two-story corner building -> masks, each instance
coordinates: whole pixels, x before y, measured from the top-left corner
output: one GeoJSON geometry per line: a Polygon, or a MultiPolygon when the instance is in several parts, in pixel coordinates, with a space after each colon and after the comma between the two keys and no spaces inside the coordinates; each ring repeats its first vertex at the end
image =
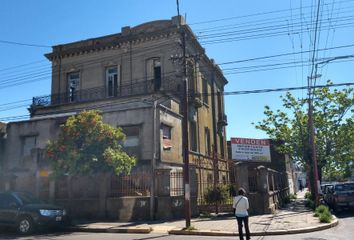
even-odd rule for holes
{"type": "Polygon", "coordinates": [[[6,130],[6,123],[0,122],[0,189],[3,188],[4,188],[3,184],[4,182],[3,180],[4,174],[3,170],[2,172],[3,167],[4,157],[5,144],[6,130]]]}
{"type": "MultiPolygon", "coordinates": [[[[52,62],[52,75],[51,94],[47,96],[35,97],[30,108],[31,118],[27,121],[9,123],[5,163],[6,170],[18,177],[9,180],[8,186],[19,190],[23,189],[30,190],[41,196],[69,205],[76,201],[81,201],[79,206],[71,209],[78,215],[85,211],[85,206],[89,206],[91,215],[95,208],[94,199],[98,197],[97,210],[115,218],[123,219],[142,218],[147,217],[139,211],[137,215],[126,213],[138,207],[150,209],[158,217],[174,217],[173,207],[182,207],[179,199],[166,207],[171,200],[146,201],[142,198],[164,197],[169,199],[183,196],[182,171],[183,167],[182,144],[182,124],[183,114],[181,100],[183,93],[183,78],[186,72],[189,87],[188,128],[190,155],[192,195],[195,199],[194,212],[196,211],[197,197],[201,199],[207,185],[228,180],[226,160],[227,156],[225,127],[227,123],[224,109],[223,90],[227,82],[218,66],[208,57],[191,30],[182,17],[174,17],[170,20],[164,20],[145,23],[135,27],[123,27],[121,33],[54,46],[53,51],[45,56],[52,62]],[[67,117],[89,109],[96,109],[101,111],[105,122],[121,128],[127,136],[124,147],[127,152],[136,156],[138,160],[132,176],[113,177],[102,194],[100,183],[87,177],[53,182],[48,180],[49,167],[42,150],[49,139],[53,139],[57,136],[60,124],[64,123],[67,117]],[[125,197],[125,203],[119,202],[118,197],[125,197]],[[184,45],[186,53],[184,62],[182,56],[184,45]],[[184,34],[186,45],[182,44],[182,34],[184,34]],[[127,204],[128,197],[136,197],[127,204]],[[141,203],[137,203],[136,196],[140,197],[141,203]]],[[[145,211],[148,217],[150,211],[145,211]]]]}

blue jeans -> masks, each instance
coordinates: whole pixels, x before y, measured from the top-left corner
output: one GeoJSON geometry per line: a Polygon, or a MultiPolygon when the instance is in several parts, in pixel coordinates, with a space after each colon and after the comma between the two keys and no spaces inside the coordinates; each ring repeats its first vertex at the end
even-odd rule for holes
{"type": "Polygon", "coordinates": [[[244,217],[238,217],[236,216],[237,221],[238,225],[238,228],[240,240],[243,240],[243,221],[245,226],[246,240],[248,240],[250,239],[250,234],[248,222],[248,216],[244,217]]]}

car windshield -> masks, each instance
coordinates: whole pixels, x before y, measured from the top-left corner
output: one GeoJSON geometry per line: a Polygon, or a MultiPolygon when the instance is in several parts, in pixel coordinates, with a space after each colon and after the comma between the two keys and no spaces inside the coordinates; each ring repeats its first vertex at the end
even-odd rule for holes
{"type": "Polygon", "coordinates": [[[34,204],[43,203],[42,201],[31,195],[27,193],[16,193],[16,196],[21,200],[23,204],[34,204]]]}
{"type": "Polygon", "coordinates": [[[354,191],[354,183],[349,183],[347,184],[339,184],[335,186],[335,190],[338,191],[354,191]]]}

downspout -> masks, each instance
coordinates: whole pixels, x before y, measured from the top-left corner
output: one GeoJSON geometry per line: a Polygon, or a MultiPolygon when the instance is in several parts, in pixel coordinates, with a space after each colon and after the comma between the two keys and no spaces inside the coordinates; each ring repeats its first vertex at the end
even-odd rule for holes
{"type": "MultiPolygon", "coordinates": [[[[213,185],[214,183],[214,189],[215,189],[219,181],[219,175],[217,157],[217,145],[216,122],[216,118],[215,99],[215,86],[214,88],[215,81],[215,73],[213,70],[212,75],[212,85],[211,89],[212,103],[212,117],[213,133],[213,137],[214,141],[213,142],[213,160],[214,180],[213,185]]],[[[215,203],[216,213],[218,213],[218,204],[217,202],[215,203]]]]}
{"type": "Polygon", "coordinates": [[[62,72],[61,74],[62,70],[62,46],[59,46],[59,74],[58,89],[58,101],[59,105],[61,101],[60,97],[61,99],[61,84],[62,72]]]}
{"type": "Polygon", "coordinates": [[[216,185],[219,181],[219,175],[218,177],[219,172],[218,171],[217,154],[218,150],[217,145],[217,127],[216,118],[215,99],[215,85],[214,87],[215,81],[215,73],[213,70],[212,81],[211,91],[212,101],[212,116],[213,134],[213,140],[214,138],[213,147],[213,155],[215,176],[214,177],[214,183],[215,187],[216,185]]]}
{"type": "Polygon", "coordinates": [[[157,122],[156,124],[157,119],[157,115],[156,117],[157,111],[157,101],[159,100],[154,100],[153,105],[153,130],[152,128],[153,134],[153,153],[151,165],[151,177],[150,196],[150,218],[151,220],[155,220],[155,173],[156,165],[157,153],[156,149],[157,135],[159,134],[156,134],[157,126],[157,122]]]}

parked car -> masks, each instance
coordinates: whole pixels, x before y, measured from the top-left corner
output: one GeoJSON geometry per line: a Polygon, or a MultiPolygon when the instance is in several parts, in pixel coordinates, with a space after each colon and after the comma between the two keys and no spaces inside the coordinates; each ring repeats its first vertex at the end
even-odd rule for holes
{"type": "Polygon", "coordinates": [[[336,183],[332,185],[334,186],[328,187],[327,192],[325,196],[325,201],[333,210],[338,211],[345,207],[352,208],[354,208],[354,182],[347,182],[343,183],[336,183]]]}
{"type": "Polygon", "coordinates": [[[0,226],[11,226],[16,227],[17,231],[22,234],[28,234],[34,231],[36,228],[44,226],[61,226],[67,222],[67,215],[66,211],[63,207],[47,204],[36,198],[32,195],[27,193],[21,192],[0,192],[0,226]]]}
{"type": "Polygon", "coordinates": [[[325,203],[327,204],[327,199],[329,191],[329,189],[332,189],[334,185],[334,183],[324,183],[326,184],[321,184],[321,187],[320,196],[325,203]]]}

